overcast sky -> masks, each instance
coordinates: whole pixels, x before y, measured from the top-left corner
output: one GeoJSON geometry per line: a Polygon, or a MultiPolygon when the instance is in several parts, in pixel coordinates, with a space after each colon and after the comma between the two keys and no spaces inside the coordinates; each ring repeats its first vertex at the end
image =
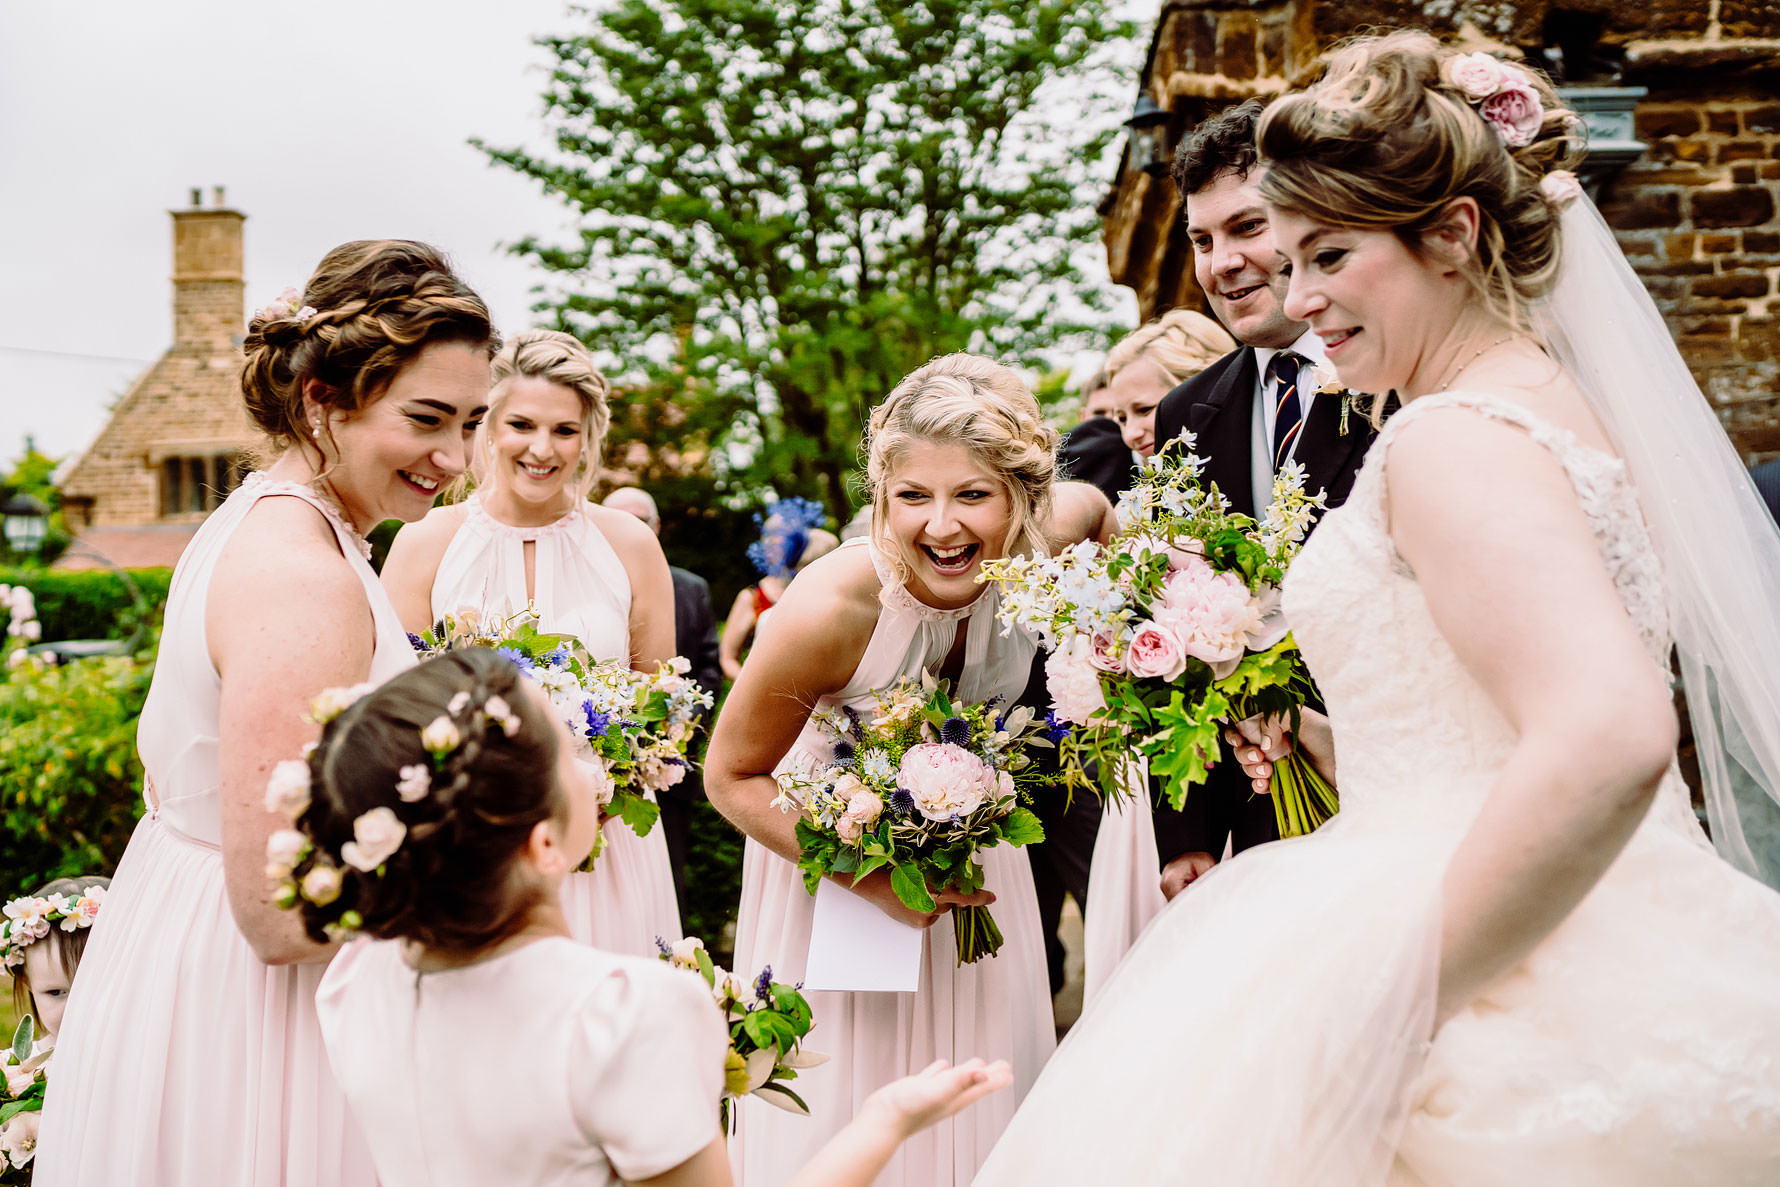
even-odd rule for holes
{"type": "MultiPolygon", "coordinates": [[[[82,4],[0,4],[0,392],[0,461],[16,458],[27,435],[51,455],[80,451],[104,423],[106,408],[171,341],[171,210],[188,205],[190,187],[226,186],[228,205],[245,213],[246,304],[250,310],[304,279],[325,250],[347,239],[384,236],[422,239],[446,248],[506,330],[525,325],[538,274],[497,246],[530,233],[550,235],[568,224],[567,213],[522,177],[490,166],[466,140],[477,135],[494,144],[538,143],[543,133],[541,94],[548,55],[531,38],[575,27],[565,0],[291,0],[270,4],[223,0],[88,0],[82,4]]],[[[1155,7],[1155,0],[1133,0],[1134,17],[1155,7]]]]}

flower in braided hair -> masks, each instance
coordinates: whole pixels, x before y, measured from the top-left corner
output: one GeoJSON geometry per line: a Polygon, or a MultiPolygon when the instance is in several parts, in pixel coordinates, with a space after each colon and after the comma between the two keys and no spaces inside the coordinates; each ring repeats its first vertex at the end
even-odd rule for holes
{"type": "Polygon", "coordinates": [[[256,320],[273,321],[294,320],[301,328],[319,313],[314,307],[301,304],[301,293],[295,287],[286,287],[279,296],[266,306],[255,311],[254,316],[256,320]]]}
{"type": "Polygon", "coordinates": [[[1463,97],[1495,130],[1505,145],[1515,149],[1531,144],[1537,136],[1545,118],[1544,104],[1523,70],[1486,53],[1474,52],[1448,58],[1441,66],[1441,82],[1463,97]]]}

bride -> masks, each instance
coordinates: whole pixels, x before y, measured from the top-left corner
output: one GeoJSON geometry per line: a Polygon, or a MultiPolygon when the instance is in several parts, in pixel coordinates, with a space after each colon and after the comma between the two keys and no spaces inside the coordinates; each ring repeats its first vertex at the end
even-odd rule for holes
{"type": "Polygon", "coordinates": [[[1543,79],[1484,55],[1447,52],[1423,34],[1390,34],[1338,50],[1317,86],[1277,101],[1262,122],[1263,191],[1290,275],[1286,312],[1320,333],[1345,386],[1403,395],[1345,506],[1328,516],[1287,577],[1286,611],[1327,701],[1333,749],[1308,717],[1301,744],[1340,782],[1343,812],[1316,835],[1261,847],[1218,867],[1162,912],[1050,1064],[977,1178],[978,1185],[1111,1183],[1443,1187],[1538,1183],[1636,1185],[1773,1183],[1780,1174],[1780,896],[1713,853],[1692,815],[1673,757],[1677,731],[1667,678],[1672,635],[1680,645],[1720,848],[1746,869],[1760,868],[1735,811],[1773,813],[1777,587],[1780,541],[1753,517],[1754,493],[1600,218],[1561,173],[1574,123],[1543,79]]]}

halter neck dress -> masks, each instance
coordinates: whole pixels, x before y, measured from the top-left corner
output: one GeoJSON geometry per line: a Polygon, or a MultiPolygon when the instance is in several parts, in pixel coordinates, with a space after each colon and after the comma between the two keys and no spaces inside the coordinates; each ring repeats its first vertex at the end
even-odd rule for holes
{"type": "MultiPolygon", "coordinates": [[[[434,619],[470,605],[485,615],[512,615],[531,605],[539,615],[539,631],[577,636],[593,658],[628,661],[632,653],[629,627],[632,598],[628,575],[616,551],[581,506],[545,527],[514,527],[490,516],[477,493],[466,499],[464,519],[441,558],[429,601],[434,619]],[[525,545],[534,546],[534,589],[527,595],[525,545]]],[[[611,952],[655,957],[657,936],[670,941],[680,936],[679,912],[664,834],[659,826],[642,838],[615,819],[604,826],[605,846],[591,873],[573,873],[563,882],[562,903],[573,938],[611,952]]]]}
{"type": "Polygon", "coordinates": [[[83,957],[64,1022],[36,1160],[35,1183],[56,1187],[127,1183],[139,1187],[186,1187],[197,1182],[266,1187],[372,1187],[372,1160],[325,1058],[313,1000],[325,963],[268,966],[259,960],[236,924],[225,892],[220,801],[220,679],[209,653],[205,611],[216,565],[233,533],[261,498],[290,496],[314,506],[333,526],[340,549],[364,588],[376,641],[367,680],[380,683],[416,663],[402,625],[368,560],[369,548],[311,488],[255,473],[205,521],[179,562],[172,582],[155,673],[139,723],[138,749],[147,774],[146,812],[125,851],[83,957]]]}
{"type": "MultiPolygon", "coordinates": [[[[948,912],[928,932],[917,992],[807,992],[816,1022],[807,1045],[830,1056],[828,1063],[799,1073],[795,1088],[811,1108],[809,1118],[790,1115],[751,1097],[744,1099],[731,1154],[740,1187],[768,1187],[786,1182],[813,1153],[856,1115],[866,1095],[893,1079],[919,1071],[936,1059],[1006,1059],[1013,1065],[1014,1084],[908,1140],[876,1181],[876,1187],[944,1187],[968,1184],[1056,1045],[1047,970],[1030,864],[1024,850],[1003,845],[981,854],[986,887],[998,896],[991,910],[1006,939],[998,955],[958,968],[952,918],[948,912]]],[[[850,706],[868,716],[875,710],[875,693],[902,678],[940,670],[961,629],[967,633],[957,699],[974,704],[997,696],[1010,703],[1026,686],[1035,643],[1023,631],[1004,636],[995,615],[999,594],[991,585],[967,608],[939,611],[920,602],[896,580],[890,564],[873,548],[872,561],[884,588],[882,610],[857,670],[842,690],[817,702],[816,708],[850,706]]],[[[795,866],[752,839],[746,845],[734,968],[749,977],[770,963],[775,980],[792,983],[804,979],[814,901],[795,866]]],[[[777,770],[810,772],[827,764],[832,744],[809,722],[777,770]]],[[[841,548],[872,547],[861,538],[841,548]]]]}

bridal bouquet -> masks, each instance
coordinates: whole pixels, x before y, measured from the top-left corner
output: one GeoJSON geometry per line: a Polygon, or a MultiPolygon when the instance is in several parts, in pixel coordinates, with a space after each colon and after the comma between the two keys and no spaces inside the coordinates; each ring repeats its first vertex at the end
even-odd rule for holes
{"type": "Polygon", "coordinates": [[[491,647],[543,687],[557,711],[583,746],[582,759],[593,767],[604,806],[640,836],[649,833],[659,817],[659,807],[649,796],[680,783],[691,765],[686,756],[704,712],[711,707],[712,697],[687,675],[690,664],[680,656],[658,666],[654,673],[636,672],[619,660],[592,660],[573,636],[540,633],[531,609],[507,618],[485,617],[470,607],[442,619],[427,636],[410,637],[423,658],[465,646],[491,647]]]}
{"type": "MultiPolygon", "coordinates": [[[[1108,546],[1080,543],[1053,557],[1014,557],[985,562],[982,577],[1002,587],[1001,622],[1035,631],[1048,651],[1047,676],[1056,715],[1079,726],[1063,744],[1064,761],[1073,778],[1082,779],[1091,762],[1104,795],[1125,795],[1120,762],[1134,748],[1146,758],[1175,809],[1217,760],[1220,727],[1259,714],[1286,717],[1296,729],[1300,709],[1314,694],[1314,686],[1283,618],[1278,585],[1324,497],[1305,495],[1301,468],[1289,463],[1275,478],[1271,503],[1260,521],[1230,512],[1223,494],[1200,485],[1201,460],[1190,453],[1190,437],[1151,459],[1117,506],[1123,533],[1108,546]]],[[[1295,750],[1274,765],[1271,793],[1281,836],[1311,832],[1334,814],[1338,804],[1332,786],[1295,750]]]]}
{"type": "MultiPolygon", "coordinates": [[[[819,711],[813,720],[832,738],[832,761],[806,778],[781,774],[775,806],[802,814],[796,827],[806,888],[813,894],[824,874],[860,877],[887,866],[897,898],[913,911],[932,912],[938,907],[932,891],[950,888],[969,893],[983,888],[983,870],[974,855],[1002,842],[1021,847],[1044,839],[1038,817],[1020,802],[1031,797],[1021,786],[1033,778],[1028,746],[1051,744],[1024,706],[998,716],[992,705],[956,706],[945,682],[928,677],[919,684],[906,679],[878,694],[876,716],[869,722],[849,707],[819,711]]],[[[954,913],[959,966],[995,954],[1004,939],[986,907],[956,907],[954,913]]]]}
{"type": "Polygon", "coordinates": [[[786,1111],[808,1116],[808,1105],[785,1083],[796,1078],[799,1070],[815,1067],[827,1061],[826,1054],[802,1050],[801,1043],[813,1025],[811,1009],[797,987],[772,981],[770,965],[749,983],[714,964],[698,937],[686,937],[669,944],[657,936],[661,959],[702,976],[729,1027],[729,1049],[725,1063],[725,1085],[719,1113],[725,1127],[733,1131],[734,1115],[730,1100],[751,1094],[786,1111]]]}
{"type": "Polygon", "coordinates": [[[35,1032],[34,1019],[28,1014],[19,1023],[8,1049],[0,1053],[0,1185],[29,1184],[46,1084],[45,1068],[52,1052],[47,1048],[33,1055],[35,1032]]]}

